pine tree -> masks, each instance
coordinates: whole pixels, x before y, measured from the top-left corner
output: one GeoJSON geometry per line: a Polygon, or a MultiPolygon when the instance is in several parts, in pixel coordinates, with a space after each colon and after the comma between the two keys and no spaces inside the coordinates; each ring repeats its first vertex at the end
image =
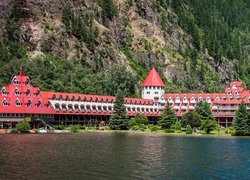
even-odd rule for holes
{"type": "Polygon", "coordinates": [[[187,127],[185,126],[189,125],[193,128],[197,128],[200,127],[201,123],[201,118],[199,114],[195,111],[190,111],[188,112],[182,116],[182,120],[181,121],[182,127],[187,127]]]}
{"type": "Polygon", "coordinates": [[[119,89],[117,93],[115,105],[114,103],[114,111],[111,117],[110,118],[110,128],[113,130],[127,130],[128,128],[128,119],[126,115],[126,109],[124,103],[124,96],[123,92],[119,89]]]}
{"type": "Polygon", "coordinates": [[[178,119],[175,113],[168,104],[165,108],[163,113],[162,113],[159,121],[158,122],[159,125],[164,129],[170,129],[171,125],[175,123],[178,119]]]}
{"type": "Polygon", "coordinates": [[[239,105],[239,109],[236,112],[233,122],[233,125],[236,131],[236,135],[239,136],[250,135],[249,126],[249,114],[244,103],[243,102],[239,105]]]}
{"type": "Polygon", "coordinates": [[[210,110],[210,105],[205,101],[201,101],[197,104],[196,108],[196,112],[200,115],[202,121],[203,120],[214,120],[214,119],[211,109],[210,110]]]}

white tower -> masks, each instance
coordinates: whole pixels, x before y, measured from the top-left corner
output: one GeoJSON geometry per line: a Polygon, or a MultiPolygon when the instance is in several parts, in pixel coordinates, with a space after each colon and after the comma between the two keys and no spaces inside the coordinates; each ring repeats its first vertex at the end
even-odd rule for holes
{"type": "Polygon", "coordinates": [[[154,67],[150,70],[150,71],[148,75],[142,84],[141,83],[142,89],[142,98],[147,99],[152,99],[156,101],[162,102],[165,101],[164,96],[164,88],[165,86],[162,80],[157,72],[154,67]]]}

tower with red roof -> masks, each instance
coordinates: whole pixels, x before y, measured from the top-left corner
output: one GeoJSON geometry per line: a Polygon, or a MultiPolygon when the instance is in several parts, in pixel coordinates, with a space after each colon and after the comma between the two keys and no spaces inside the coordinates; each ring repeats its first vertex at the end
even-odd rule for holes
{"type": "Polygon", "coordinates": [[[152,99],[156,101],[163,101],[165,100],[163,96],[164,94],[164,88],[165,86],[162,80],[154,67],[153,66],[148,75],[142,84],[141,83],[142,89],[142,98],[145,99],[152,99]]]}

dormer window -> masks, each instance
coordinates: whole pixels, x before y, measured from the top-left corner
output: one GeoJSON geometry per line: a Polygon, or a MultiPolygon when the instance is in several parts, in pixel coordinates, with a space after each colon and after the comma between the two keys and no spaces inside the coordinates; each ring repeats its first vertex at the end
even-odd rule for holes
{"type": "Polygon", "coordinates": [[[26,93],[25,93],[27,97],[30,93],[30,89],[27,89],[26,93]]]}
{"type": "Polygon", "coordinates": [[[220,100],[218,96],[216,96],[216,101],[219,101],[220,100]]]}
{"type": "Polygon", "coordinates": [[[4,96],[8,94],[5,88],[3,88],[2,91],[2,95],[4,96]]]}
{"type": "Polygon", "coordinates": [[[199,102],[203,100],[201,96],[198,98],[199,102]]]}
{"type": "Polygon", "coordinates": [[[28,100],[27,104],[25,105],[30,106],[31,104],[31,100],[28,100]]]}
{"type": "Polygon", "coordinates": [[[17,87],[14,91],[15,96],[16,95],[20,95],[20,92],[17,87]]]}
{"type": "Polygon", "coordinates": [[[208,101],[210,101],[210,97],[208,95],[206,99],[208,101]]]}
{"type": "Polygon", "coordinates": [[[29,85],[30,81],[28,78],[27,78],[25,82],[25,85],[29,85]]]}
{"type": "Polygon", "coordinates": [[[8,106],[8,103],[6,99],[4,99],[3,102],[3,106],[6,106],[4,107],[8,106]]]}
{"type": "Polygon", "coordinates": [[[19,99],[16,99],[15,104],[17,106],[21,106],[21,103],[19,99]]]}
{"type": "Polygon", "coordinates": [[[195,101],[194,96],[192,94],[191,101],[195,101]]]}
{"type": "Polygon", "coordinates": [[[37,108],[38,107],[41,105],[41,101],[39,100],[37,104],[37,108]]]}
{"type": "Polygon", "coordinates": [[[183,98],[183,101],[187,101],[187,99],[185,95],[183,98]]]}
{"type": "Polygon", "coordinates": [[[18,78],[14,78],[13,83],[16,85],[20,84],[18,83],[20,82],[16,79],[18,78]]]}
{"type": "Polygon", "coordinates": [[[235,94],[238,94],[238,92],[239,91],[235,90],[235,94]]]}
{"type": "Polygon", "coordinates": [[[56,95],[54,94],[53,93],[52,100],[56,100],[56,95]]]}
{"type": "Polygon", "coordinates": [[[172,101],[172,97],[169,97],[168,100],[170,103],[172,101]]]}
{"type": "Polygon", "coordinates": [[[240,100],[240,96],[238,94],[237,96],[237,100],[240,100]]]}
{"type": "Polygon", "coordinates": [[[224,100],[226,100],[226,96],[224,94],[223,99],[224,100]]]}
{"type": "Polygon", "coordinates": [[[37,96],[40,94],[40,90],[38,89],[36,93],[36,97],[37,96]]]}

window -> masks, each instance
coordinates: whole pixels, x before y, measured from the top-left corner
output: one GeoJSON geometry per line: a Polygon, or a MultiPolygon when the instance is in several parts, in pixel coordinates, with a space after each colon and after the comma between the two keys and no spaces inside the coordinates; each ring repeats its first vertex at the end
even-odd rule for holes
{"type": "Polygon", "coordinates": [[[16,99],[15,104],[17,106],[21,106],[21,104],[19,100],[20,99],[16,99]]]}
{"type": "Polygon", "coordinates": [[[202,97],[199,97],[199,102],[203,100],[202,97]]]}
{"type": "Polygon", "coordinates": [[[26,94],[27,97],[30,93],[30,90],[28,89],[25,94],[26,94]]]}
{"type": "Polygon", "coordinates": [[[31,104],[31,100],[28,100],[27,105],[28,106],[32,105],[31,104]]]}
{"type": "Polygon", "coordinates": [[[18,80],[15,78],[13,81],[13,83],[17,85],[18,84],[19,84],[18,80]]]}
{"type": "Polygon", "coordinates": [[[38,89],[36,93],[36,97],[37,96],[40,94],[40,90],[38,89]]]}
{"type": "Polygon", "coordinates": [[[218,96],[216,96],[216,101],[219,101],[220,100],[218,96]]]}
{"type": "Polygon", "coordinates": [[[7,93],[6,89],[3,88],[2,91],[2,95],[4,95],[2,96],[7,95],[7,93]]]}
{"type": "Polygon", "coordinates": [[[25,82],[25,85],[29,85],[29,81],[30,82],[28,78],[27,79],[25,82]]]}
{"type": "Polygon", "coordinates": [[[8,104],[7,100],[4,99],[3,104],[3,106],[8,106],[8,104]]]}
{"type": "Polygon", "coordinates": [[[20,95],[20,93],[18,89],[16,88],[14,92],[16,96],[17,95],[20,95]]]}
{"type": "Polygon", "coordinates": [[[37,108],[38,107],[41,105],[41,101],[39,100],[37,104],[37,108]]]}
{"type": "Polygon", "coordinates": [[[147,92],[147,94],[150,94],[150,92],[147,92]]]}
{"type": "Polygon", "coordinates": [[[155,92],[155,94],[158,94],[158,92],[155,92]]]}

